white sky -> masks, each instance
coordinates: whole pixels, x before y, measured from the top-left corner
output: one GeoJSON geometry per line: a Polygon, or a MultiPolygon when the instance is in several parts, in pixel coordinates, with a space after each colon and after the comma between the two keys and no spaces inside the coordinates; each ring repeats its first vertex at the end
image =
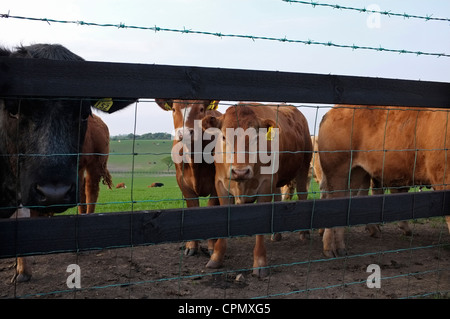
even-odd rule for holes
{"type": "MultiPolygon", "coordinates": [[[[381,16],[379,28],[370,28],[368,24],[369,14],[284,2],[280,0],[66,0],[42,0],[38,1],[4,0],[0,3],[0,14],[29,17],[142,26],[193,30],[303,40],[310,40],[343,44],[450,54],[450,23],[381,16]]],[[[19,44],[27,45],[33,43],[59,43],[87,60],[102,61],[213,67],[364,76],[450,82],[450,58],[356,50],[258,40],[226,38],[200,35],[75,25],[0,18],[0,45],[11,48],[19,44]]],[[[450,18],[450,0],[321,0],[318,2],[363,8],[375,4],[382,10],[426,16],[450,18]]],[[[172,118],[170,114],[161,110],[153,103],[139,103],[135,133],[140,134],[151,132],[172,132],[172,118]]],[[[132,133],[134,129],[135,107],[131,107],[111,115],[101,115],[109,127],[111,135],[132,133]]],[[[302,109],[310,123],[310,128],[313,134],[316,109],[302,109]]],[[[220,110],[224,111],[227,103],[222,103],[220,110]]],[[[318,113],[319,120],[325,111],[318,113]]]]}

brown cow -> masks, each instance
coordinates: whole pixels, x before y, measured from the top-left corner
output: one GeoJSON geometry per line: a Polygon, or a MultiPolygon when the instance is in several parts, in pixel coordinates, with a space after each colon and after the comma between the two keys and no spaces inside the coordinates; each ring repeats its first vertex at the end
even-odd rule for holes
{"type": "Polygon", "coordinates": [[[123,182],[121,182],[116,185],[116,189],[126,189],[126,184],[123,182]]]}
{"type": "MultiPolygon", "coordinates": [[[[200,121],[204,116],[209,115],[221,116],[217,109],[219,101],[203,100],[176,100],[156,99],[156,103],[164,110],[173,112],[173,116],[175,133],[175,137],[173,142],[172,155],[178,156],[183,153],[183,148],[187,148],[191,147],[192,143],[201,142],[201,150],[203,150],[203,139],[194,135],[197,123],[199,132],[202,134],[201,123],[195,121],[200,121]]],[[[202,160],[196,160],[195,154],[188,155],[184,154],[182,161],[175,161],[176,174],[177,182],[188,207],[200,207],[199,197],[209,197],[207,205],[210,206],[219,205],[214,185],[215,168],[213,163],[207,163],[202,160]]],[[[185,255],[194,255],[198,250],[198,243],[196,240],[186,243],[185,255]]],[[[214,241],[210,240],[208,243],[208,248],[211,253],[213,249],[214,241]]]]}
{"type": "Polygon", "coordinates": [[[79,176],[83,179],[80,183],[81,188],[80,193],[80,204],[78,210],[80,214],[90,214],[95,212],[95,204],[98,198],[100,187],[99,188],[100,181],[110,189],[112,189],[113,185],[111,176],[107,168],[107,164],[109,153],[109,129],[102,119],[94,114],[88,119],[87,131],[82,151],[83,155],[80,157],[79,172],[79,176]]]}
{"type": "MultiPolygon", "coordinates": [[[[321,190],[328,193],[323,193],[323,197],[330,198],[341,197],[356,194],[361,187],[368,188],[371,178],[386,187],[395,187],[408,188],[414,185],[432,185],[434,189],[439,190],[447,189],[450,181],[446,159],[448,155],[446,151],[450,145],[450,131],[447,111],[432,109],[411,109],[390,107],[368,106],[335,106],[322,119],[319,132],[319,140],[320,162],[323,172],[321,190]]],[[[346,254],[343,228],[325,229],[323,240],[325,255],[330,257],[346,254]]],[[[450,217],[447,216],[447,222],[450,232],[450,217]]]]}
{"type": "Polygon", "coordinates": [[[152,184],[148,186],[148,188],[161,187],[165,185],[163,183],[155,182],[153,183],[152,184]]]}
{"type": "MultiPolygon", "coordinates": [[[[280,201],[279,188],[295,177],[300,195],[300,199],[307,199],[306,188],[308,172],[311,158],[312,148],[307,121],[301,112],[295,106],[281,105],[266,105],[254,103],[248,104],[241,103],[227,109],[226,113],[220,117],[208,116],[203,119],[203,130],[220,129],[215,159],[216,173],[215,183],[221,206],[236,202],[237,204],[272,201],[273,198],[280,201]],[[252,152],[250,146],[258,145],[257,152],[252,152]],[[265,151],[270,160],[264,158],[261,153],[265,151]],[[227,131],[233,131],[233,135],[227,135],[227,131]],[[270,163],[268,167],[265,163],[270,163]]],[[[266,252],[263,235],[257,235],[254,251],[253,274],[263,277],[268,274],[266,256],[266,252]]],[[[222,267],[226,246],[226,239],[217,239],[213,254],[206,267],[213,268],[222,267]]]]}

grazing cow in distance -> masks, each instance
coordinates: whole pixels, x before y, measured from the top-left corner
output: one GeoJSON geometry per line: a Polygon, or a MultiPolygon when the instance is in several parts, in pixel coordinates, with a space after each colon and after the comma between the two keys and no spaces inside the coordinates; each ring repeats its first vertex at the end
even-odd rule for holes
{"type": "MultiPolygon", "coordinates": [[[[379,186],[402,189],[407,189],[415,185],[432,185],[433,189],[440,190],[449,189],[450,181],[449,168],[447,163],[448,151],[450,144],[450,127],[448,119],[448,110],[443,110],[424,108],[411,109],[396,107],[363,106],[337,105],[327,112],[320,125],[319,138],[320,163],[323,173],[321,185],[322,197],[327,198],[347,197],[351,194],[356,195],[361,188],[368,188],[372,178],[379,186]]],[[[323,245],[324,254],[329,257],[345,255],[344,228],[340,227],[331,229],[326,229],[323,238],[323,245]]],[[[445,218],[450,232],[450,215],[445,218]]]]}
{"type": "MultiPolygon", "coordinates": [[[[0,99],[0,156],[7,155],[7,159],[1,156],[0,178],[1,178],[0,202],[7,209],[0,209],[2,218],[8,218],[22,205],[33,210],[37,214],[60,213],[78,204],[78,154],[82,151],[89,117],[92,115],[91,106],[101,107],[103,111],[112,112],[128,105],[134,101],[121,101],[115,98],[96,100],[89,98],[84,99],[62,98],[27,98],[7,97],[0,99]]],[[[28,46],[21,46],[13,50],[0,48],[0,57],[23,59],[41,59],[83,61],[84,60],[61,45],[43,44],[35,44],[28,46]]],[[[22,267],[17,266],[17,281],[28,281],[31,277],[31,270],[28,266],[22,267]]],[[[8,78],[2,79],[5,83],[2,89],[8,88],[8,78]]]]}
{"type": "Polygon", "coordinates": [[[165,185],[163,183],[155,182],[148,186],[150,188],[157,187],[161,187],[165,185]]]}
{"type": "MultiPolygon", "coordinates": [[[[221,205],[251,203],[255,201],[262,202],[269,202],[273,200],[281,200],[279,188],[295,178],[300,200],[307,199],[307,181],[312,152],[312,147],[307,120],[296,107],[288,105],[267,105],[255,103],[241,103],[230,107],[221,117],[208,116],[203,119],[203,130],[218,130],[218,143],[215,148],[216,155],[215,159],[216,173],[215,184],[221,205]]],[[[257,235],[254,251],[253,272],[256,276],[264,277],[268,275],[264,235],[257,235]]],[[[207,264],[207,268],[218,268],[223,265],[226,246],[226,239],[217,239],[213,254],[207,264]]]]}
{"type": "Polygon", "coordinates": [[[109,130],[107,126],[99,116],[93,114],[88,118],[87,125],[87,129],[79,165],[80,189],[80,204],[78,210],[80,214],[90,214],[95,212],[95,204],[98,198],[100,187],[100,181],[110,189],[113,187],[112,178],[107,168],[107,163],[109,155],[109,143],[110,139],[109,130]]]}
{"type": "Polygon", "coordinates": [[[123,182],[121,182],[116,185],[116,189],[121,189],[121,188],[125,189],[127,188],[125,183],[123,182]]]}
{"type": "MultiPolygon", "coordinates": [[[[213,163],[208,163],[202,160],[196,160],[194,152],[187,154],[194,143],[201,143],[201,151],[207,143],[203,141],[202,136],[198,137],[194,135],[196,128],[202,134],[201,121],[207,115],[221,116],[221,112],[217,111],[219,101],[209,100],[182,100],[156,99],[156,103],[165,111],[171,111],[173,115],[175,134],[172,150],[172,157],[182,155],[183,161],[175,161],[176,175],[177,182],[188,207],[200,207],[199,197],[209,197],[207,205],[210,206],[219,205],[219,203],[214,185],[215,167],[213,163]],[[194,126],[198,123],[198,127],[194,126]]],[[[186,243],[185,255],[194,255],[198,250],[198,243],[196,240],[186,243]]],[[[210,252],[213,250],[214,241],[210,240],[208,243],[208,248],[210,252]]]]}

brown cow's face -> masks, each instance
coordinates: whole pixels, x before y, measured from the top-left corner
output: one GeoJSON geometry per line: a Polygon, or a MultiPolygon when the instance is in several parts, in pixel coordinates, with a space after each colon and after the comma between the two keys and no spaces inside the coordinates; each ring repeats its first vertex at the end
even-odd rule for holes
{"type": "Polygon", "coordinates": [[[261,173],[261,158],[271,152],[271,137],[268,138],[268,129],[275,126],[275,121],[259,118],[253,114],[247,114],[244,112],[237,112],[234,107],[230,107],[223,116],[217,118],[209,116],[203,120],[203,130],[215,128],[221,130],[217,141],[220,142],[216,146],[216,162],[220,163],[223,173],[227,174],[227,178],[236,181],[243,181],[250,180],[261,173]]]}
{"type": "MultiPolygon", "coordinates": [[[[188,140],[192,140],[194,137],[194,132],[196,129],[200,133],[202,132],[201,127],[201,121],[207,114],[209,110],[217,109],[218,101],[204,100],[169,100],[157,99],[156,102],[163,110],[172,111],[175,133],[175,141],[188,140]]],[[[201,136],[197,137],[201,139],[201,136]]]]}

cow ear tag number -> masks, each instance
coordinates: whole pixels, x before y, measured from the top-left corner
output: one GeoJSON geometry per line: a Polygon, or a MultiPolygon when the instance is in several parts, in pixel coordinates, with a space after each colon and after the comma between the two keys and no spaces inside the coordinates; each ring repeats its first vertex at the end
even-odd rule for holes
{"type": "Polygon", "coordinates": [[[214,100],[208,105],[207,109],[210,110],[217,110],[218,108],[218,104],[215,102],[218,102],[214,100]]]}
{"type": "Polygon", "coordinates": [[[99,100],[95,103],[94,107],[100,110],[105,111],[109,111],[112,105],[113,105],[113,101],[112,98],[104,98],[99,100]]]}
{"type": "Polygon", "coordinates": [[[166,102],[164,105],[165,109],[168,110],[172,110],[172,107],[166,102]]]}
{"type": "Polygon", "coordinates": [[[275,137],[275,133],[273,129],[273,126],[270,126],[268,129],[267,133],[266,134],[266,138],[268,141],[272,141],[275,137]]]}

